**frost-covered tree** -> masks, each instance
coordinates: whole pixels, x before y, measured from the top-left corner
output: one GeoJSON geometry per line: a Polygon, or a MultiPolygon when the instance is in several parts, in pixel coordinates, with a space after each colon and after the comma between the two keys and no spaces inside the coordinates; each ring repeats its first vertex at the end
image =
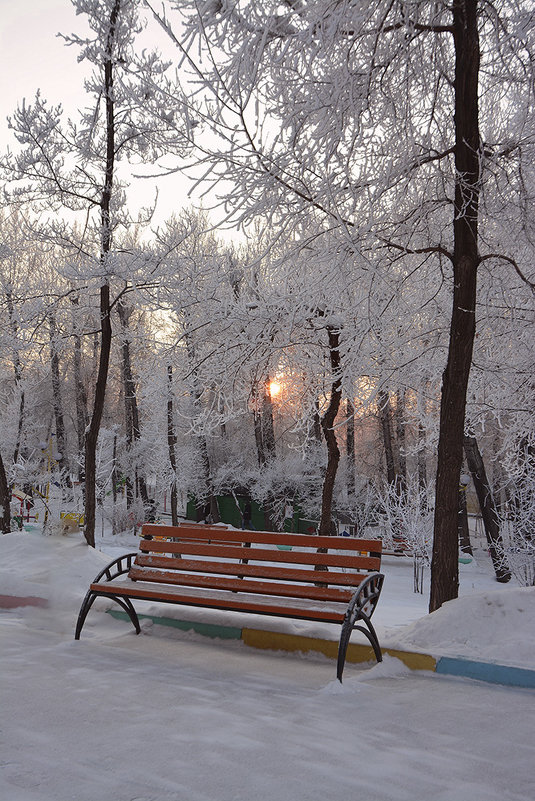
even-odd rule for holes
{"type": "MultiPolygon", "coordinates": [[[[119,226],[129,226],[130,220],[124,202],[124,172],[119,171],[121,163],[156,160],[158,153],[153,144],[156,139],[176,136],[172,125],[153,113],[148,83],[160,77],[166,68],[156,55],[144,51],[138,56],[136,40],[141,28],[138,0],[72,0],[76,12],[85,16],[89,29],[87,37],[65,36],[66,44],[80,48],[78,60],[88,66],[89,74],[84,84],[89,104],[76,121],[63,121],[61,106],[51,106],[38,94],[33,104],[22,103],[9,123],[21,147],[6,159],[9,177],[15,181],[12,202],[31,202],[33,214],[40,216],[49,238],[72,245],[72,233],[64,218],[70,213],[85,218],[80,248],[87,256],[84,265],[98,291],[99,307],[100,352],[91,415],[85,435],[85,534],[88,544],[94,545],[96,460],[98,437],[103,414],[112,338],[113,282],[116,276],[122,277],[113,242],[119,226]]],[[[130,286],[140,279],[139,274],[124,276],[130,286]]]]}
{"type": "MultiPolygon", "coordinates": [[[[474,341],[478,267],[485,262],[500,271],[514,269],[526,277],[532,222],[525,178],[532,170],[534,144],[532,102],[534,21],[529,4],[523,0],[455,0],[450,4],[428,0],[410,2],[335,0],[280,2],[175,0],[168,5],[181,11],[184,36],[171,33],[190,69],[190,85],[184,85],[183,101],[197,121],[208,128],[215,140],[203,139],[196,165],[212,181],[230,214],[240,223],[260,213],[279,226],[292,226],[313,215],[319,220],[318,233],[333,228],[348,246],[371,255],[386,268],[397,258],[417,257],[422,265],[430,259],[449,285],[451,297],[448,352],[442,385],[430,610],[458,595],[457,505],[463,446],[465,407],[474,341]],[[519,238],[500,242],[496,220],[510,220],[519,238]]],[[[171,31],[169,15],[160,22],[171,31]]]]}

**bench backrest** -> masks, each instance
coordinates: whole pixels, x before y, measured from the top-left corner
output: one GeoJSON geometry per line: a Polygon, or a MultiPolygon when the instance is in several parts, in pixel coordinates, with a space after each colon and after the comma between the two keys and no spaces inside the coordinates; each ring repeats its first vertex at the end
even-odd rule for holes
{"type": "Polygon", "coordinates": [[[143,526],[139,552],[128,575],[135,580],[258,593],[346,602],[350,598],[355,589],[369,573],[380,569],[382,542],[378,540],[366,540],[347,537],[329,537],[271,532],[242,531],[213,525],[191,525],[184,523],[176,527],[147,524],[143,526]]]}

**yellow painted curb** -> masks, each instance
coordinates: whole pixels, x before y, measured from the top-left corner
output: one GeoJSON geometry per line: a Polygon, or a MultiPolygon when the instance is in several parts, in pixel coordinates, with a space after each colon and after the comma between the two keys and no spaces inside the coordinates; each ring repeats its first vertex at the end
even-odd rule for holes
{"type": "MultiPolygon", "coordinates": [[[[338,642],[297,635],[244,628],[242,632],[242,640],[247,646],[263,649],[307,652],[312,651],[322,653],[329,658],[336,659],[338,652],[338,642]]],[[[407,652],[386,648],[383,652],[401,660],[412,670],[426,670],[435,671],[436,661],[431,655],[407,652]]],[[[362,662],[375,661],[374,653],[371,646],[349,643],[345,662],[357,663],[362,662]]]]}
{"type": "Polygon", "coordinates": [[[385,648],[381,651],[400,660],[408,667],[413,670],[421,670],[436,671],[436,658],[428,654],[413,652],[407,652],[389,648],[385,648]]]}

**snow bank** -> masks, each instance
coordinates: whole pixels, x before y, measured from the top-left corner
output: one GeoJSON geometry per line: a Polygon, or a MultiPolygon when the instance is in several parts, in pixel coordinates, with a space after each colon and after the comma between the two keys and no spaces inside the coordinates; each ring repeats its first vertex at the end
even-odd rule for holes
{"type": "Polygon", "coordinates": [[[424,617],[407,627],[397,639],[398,647],[405,650],[423,651],[438,656],[455,656],[522,667],[535,668],[535,587],[526,588],[508,587],[462,597],[444,604],[439,610],[424,617]]]}
{"type": "Polygon", "coordinates": [[[110,560],[109,556],[87,546],[79,534],[72,537],[51,536],[47,537],[37,533],[11,533],[0,537],[0,595],[45,599],[48,608],[40,610],[27,609],[25,616],[39,616],[45,627],[65,631],[72,629],[83,598],[90,583],[96,575],[110,560]]]}

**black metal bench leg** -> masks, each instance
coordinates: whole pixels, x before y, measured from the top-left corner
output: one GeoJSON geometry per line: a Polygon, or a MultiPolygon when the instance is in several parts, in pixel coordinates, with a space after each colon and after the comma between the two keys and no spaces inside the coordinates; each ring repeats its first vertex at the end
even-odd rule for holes
{"type": "Polygon", "coordinates": [[[128,615],[136,631],[136,634],[139,634],[141,630],[138,617],[136,612],[129,598],[125,597],[112,596],[115,601],[123,608],[128,615]]]}
{"type": "Polygon", "coordinates": [[[87,615],[93,603],[97,596],[94,592],[88,591],[81,606],[76,626],[75,635],[75,640],[79,640],[81,631],[85,622],[87,615]]]}
{"type": "Polygon", "coordinates": [[[363,626],[355,626],[355,628],[363,632],[372,644],[374,654],[378,662],[383,662],[383,657],[379,643],[379,639],[371,621],[369,617],[361,612],[359,619],[365,622],[368,629],[367,631],[363,626]]]}
{"type": "Polygon", "coordinates": [[[378,663],[382,661],[382,655],[375,631],[372,632],[363,627],[364,626],[355,625],[354,628],[362,632],[367,637],[371,644],[373,648],[376,659],[378,663]]]}
{"type": "Polygon", "coordinates": [[[371,622],[367,616],[362,614],[355,620],[354,616],[350,616],[343,622],[339,645],[337,665],[337,678],[342,684],[342,677],[345,664],[348,645],[352,632],[356,629],[362,632],[366,636],[373,648],[376,659],[378,663],[382,661],[382,655],[376,632],[371,622]],[[360,619],[364,620],[368,629],[355,623],[360,619]]]}
{"type": "MultiPolygon", "coordinates": [[[[90,590],[86,595],[81,607],[75,631],[75,640],[79,640],[82,629],[88,614],[96,598],[100,595],[90,590]]],[[[128,615],[138,635],[141,631],[138,617],[130,599],[123,597],[106,595],[101,597],[106,597],[111,598],[117,602],[124,610],[128,615]]]]}
{"type": "Polygon", "coordinates": [[[339,645],[337,663],[337,677],[341,684],[342,682],[342,676],[345,664],[347,649],[353,628],[353,622],[349,617],[343,622],[339,645]]]}

